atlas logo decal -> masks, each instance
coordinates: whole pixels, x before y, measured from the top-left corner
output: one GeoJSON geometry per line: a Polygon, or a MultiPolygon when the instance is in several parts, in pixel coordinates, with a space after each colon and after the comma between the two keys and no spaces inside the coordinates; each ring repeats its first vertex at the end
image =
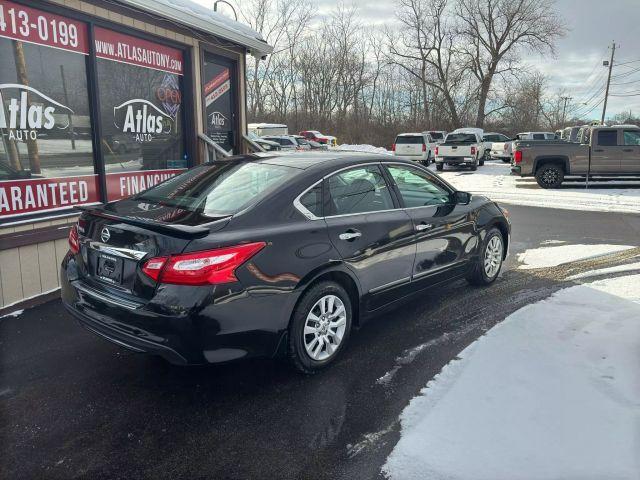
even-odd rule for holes
{"type": "Polygon", "coordinates": [[[224,127],[226,123],[227,119],[222,113],[216,111],[210,114],[211,120],[210,124],[214,127],[219,128],[224,127]]]}
{"type": "Polygon", "coordinates": [[[114,125],[125,134],[132,134],[135,141],[140,143],[150,141],[160,135],[167,135],[171,133],[173,123],[172,118],[149,101],[144,99],[131,99],[114,108],[114,125]]]}
{"type": "Polygon", "coordinates": [[[59,129],[65,129],[69,127],[69,116],[74,113],[72,109],[54,100],[32,87],[20,84],[0,84],[0,109],[0,128],[8,130],[8,139],[21,141],[37,139],[39,130],[52,130],[55,126],[59,129]],[[19,96],[11,98],[6,104],[3,94],[6,90],[18,90],[19,96]]]}

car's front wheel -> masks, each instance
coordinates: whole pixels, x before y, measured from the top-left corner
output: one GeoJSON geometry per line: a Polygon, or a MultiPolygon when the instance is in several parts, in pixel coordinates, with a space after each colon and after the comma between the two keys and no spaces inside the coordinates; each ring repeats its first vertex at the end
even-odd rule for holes
{"type": "Polygon", "coordinates": [[[350,299],[346,291],[339,284],[329,281],[323,281],[312,286],[308,291],[304,293],[294,312],[289,329],[289,357],[296,369],[302,373],[312,374],[327,366],[335,360],[346,344],[350,333],[352,322],[352,307],[350,299]]]}
{"type": "Polygon", "coordinates": [[[493,228],[488,231],[483,243],[475,265],[467,280],[472,284],[477,285],[488,285],[494,282],[500,271],[503,263],[505,246],[502,234],[497,228],[493,228]]]}

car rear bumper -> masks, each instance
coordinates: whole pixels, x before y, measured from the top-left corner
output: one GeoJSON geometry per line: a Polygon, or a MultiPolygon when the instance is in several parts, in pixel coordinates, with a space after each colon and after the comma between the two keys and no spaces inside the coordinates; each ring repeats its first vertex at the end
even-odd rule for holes
{"type": "Polygon", "coordinates": [[[299,293],[292,292],[256,295],[247,292],[238,284],[219,286],[192,287],[173,285],[162,285],[151,300],[142,304],[117,295],[96,283],[86,279],[74,278],[75,269],[72,256],[67,256],[63,262],[61,270],[61,295],[64,306],[79,322],[84,328],[103,338],[128,349],[161,356],[171,363],[181,365],[215,363],[221,363],[244,358],[275,356],[287,329],[291,311],[299,293]]]}
{"type": "Polygon", "coordinates": [[[456,165],[460,166],[469,165],[474,165],[477,160],[473,157],[437,157],[435,161],[438,163],[450,165],[456,165]]]}

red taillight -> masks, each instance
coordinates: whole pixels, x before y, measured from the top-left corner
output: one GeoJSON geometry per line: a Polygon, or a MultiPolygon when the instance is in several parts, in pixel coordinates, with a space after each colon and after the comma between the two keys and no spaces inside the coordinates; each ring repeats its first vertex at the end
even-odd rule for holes
{"type": "Polygon", "coordinates": [[[503,146],[503,151],[507,151],[508,149],[508,145],[506,142],[503,146]]]}
{"type": "Polygon", "coordinates": [[[438,156],[439,149],[440,148],[436,146],[435,151],[435,155],[438,156]]]}
{"type": "Polygon", "coordinates": [[[476,153],[476,148],[475,146],[471,146],[471,155],[475,155],[476,153]]]}
{"type": "Polygon", "coordinates": [[[517,164],[521,163],[523,154],[522,151],[515,151],[514,154],[514,159],[516,164],[517,164]]]}
{"type": "Polygon", "coordinates": [[[427,151],[426,144],[423,143],[422,146],[422,152],[426,152],[427,151]]]}
{"type": "Polygon", "coordinates": [[[241,265],[261,250],[266,245],[265,241],[240,245],[212,250],[202,251],[166,257],[158,257],[147,260],[142,269],[144,273],[157,282],[174,284],[197,285],[218,284],[238,281],[234,271],[241,265]]]}
{"type": "Polygon", "coordinates": [[[394,144],[396,143],[392,144],[392,151],[395,152],[396,150],[396,144],[394,144]]]}
{"type": "Polygon", "coordinates": [[[78,230],[76,225],[73,225],[69,232],[68,241],[70,249],[70,250],[73,254],[77,254],[79,252],[80,248],[79,241],[78,230]]]}

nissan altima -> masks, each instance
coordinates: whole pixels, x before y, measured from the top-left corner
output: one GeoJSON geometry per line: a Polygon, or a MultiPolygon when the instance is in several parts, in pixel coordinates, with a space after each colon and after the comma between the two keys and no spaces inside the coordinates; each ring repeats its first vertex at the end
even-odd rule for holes
{"type": "Polygon", "coordinates": [[[61,265],[62,300],[67,309],[91,332],[131,350],[159,355],[176,364],[218,363],[254,357],[287,356],[299,371],[312,374],[333,362],[346,345],[352,330],[380,311],[426,289],[436,289],[444,283],[464,278],[474,285],[489,285],[497,279],[508,250],[511,226],[506,211],[485,197],[458,191],[423,166],[387,156],[316,152],[267,157],[239,156],[198,166],[134,196],[102,206],[85,208],[69,234],[69,250],[61,265]]]}

